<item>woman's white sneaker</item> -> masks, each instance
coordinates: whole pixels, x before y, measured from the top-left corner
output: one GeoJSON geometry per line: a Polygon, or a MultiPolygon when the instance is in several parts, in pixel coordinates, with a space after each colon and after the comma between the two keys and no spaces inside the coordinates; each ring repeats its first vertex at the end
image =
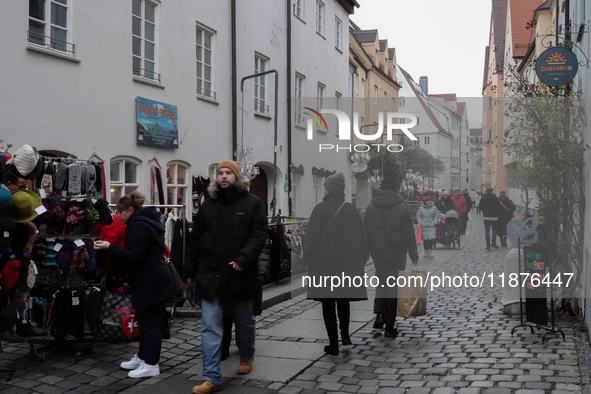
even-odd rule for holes
{"type": "Polygon", "coordinates": [[[146,364],[143,360],[138,368],[129,372],[128,375],[131,378],[139,378],[152,377],[160,374],[159,364],[153,365],[146,364]]]}
{"type": "Polygon", "coordinates": [[[128,370],[133,370],[138,368],[143,361],[136,355],[138,354],[134,354],[133,358],[129,361],[122,362],[120,365],[121,368],[128,370]]]}

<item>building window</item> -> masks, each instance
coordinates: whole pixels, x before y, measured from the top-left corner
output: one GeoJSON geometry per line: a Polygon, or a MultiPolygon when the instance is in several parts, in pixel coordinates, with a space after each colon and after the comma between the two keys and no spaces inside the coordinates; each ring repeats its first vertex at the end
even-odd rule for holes
{"type": "Polygon", "coordinates": [[[365,124],[364,119],[364,117],[362,117],[361,116],[360,121],[361,126],[363,126],[365,124]]]}
{"type": "Polygon", "coordinates": [[[357,96],[359,93],[359,77],[357,73],[355,73],[354,76],[354,91],[357,96]]]}
{"type": "Polygon", "coordinates": [[[488,140],[491,141],[492,141],[492,129],[489,129],[488,132],[488,140]]]}
{"type": "Polygon", "coordinates": [[[302,110],[303,102],[302,96],[303,98],[304,81],[305,77],[303,75],[296,73],[295,80],[295,98],[294,102],[295,106],[295,123],[301,125],[304,123],[302,110]]]}
{"type": "Polygon", "coordinates": [[[365,82],[364,78],[361,78],[361,97],[364,98],[365,96],[365,82]]]}
{"type": "Polygon", "coordinates": [[[378,87],[374,85],[374,104],[377,105],[378,103],[378,87]]]}
{"type": "Polygon", "coordinates": [[[301,19],[303,18],[303,1],[305,0],[294,0],[293,3],[293,12],[295,16],[301,19]]]}
{"type": "Polygon", "coordinates": [[[493,99],[494,98],[490,97],[488,99],[488,107],[489,109],[492,108],[493,104],[493,99]]]}
{"type": "Polygon", "coordinates": [[[388,59],[386,55],[385,60],[385,72],[388,76],[389,75],[388,70],[388,59]]]}
{"type": "Polygon", "coordinates": [[[196,67],[197,89],[197,94],[203,96],[215,99],[215,94],[213,82],[213,47],[214,33],[207,29],[198,25],[196,29],[196,67]]]}
{"type": "Polygon", "coordinates": [[[157,72],[156,55],[157,55],[156,40],[156,4],[146,0],[132,0],[132,32],[133,48],[132,52],[133,58],[133,74],[147,79],[160,81],[160,76],[157,72]]]}
{"type": "Polygon", "coordinates": [[[406,122],[406,118],[399,118],[398,121],[399,124],[405,124],[406,122]]]}
{"type": "Polygon", "coordinates": [[[319,0],[317,0],[316,3],[316,32],[321,35],[324,36],[324,30],[325,10],[325,6],[323,2],[319,0]]]}
{"type": "MultiPolygon", "coordinates": [[[[268,115],[269,111],[269,107],[266,104],[266,75],[262,75],[264,76],[255,77],[255,86],[254,107],[254,111],[259,114],[268,115]]],[[[260,54],[255,54],[255,74],[262,73],[267,71],[268,63],[268,59],[260,54]]]]}
{"type": "Polygon", "coordinates": [[[298,203],[298,192],[299,188],[298,187],[300,183],[301,177],[300,175],[292,172],[291,177],[291,189],[292,211],[294,217],[298,215],[296,215],[298,203]]]}
{"type": "Polygon", "coordinates": [[[425,138],[424,136],[424,145],[429,145],[430,143],[430,137],[426,136],[425,138]]]}
{"type": "MultiPolygon", "coordinates": [[[[337,110],[341,110],[342,108],[342,95],[340,92],[336,91],[335,92],[336,104],[336,108],[337,110]]],[[[338,137],[339,129],[339,123],[337,120],[336,125],[336,134],[338,137]]]]}
{"type": "Polygon", "coordinates": [[[376,48],[375,53],[375,66],[378,67],[379,65],[379,52],[376,48]]]}
{"type": "Polygon", "coordinates": [[[335,17],[335,48],[341,50],[341,38],[342,24],[341,20],[337,17],[335,17]]]}
{"type": "Polygon", "coordinates": [[[324,108],[325,87],[322,83],[318,83],[317,90],[317,110],[320,112],[322,108],[324,108]]]}
{"type": "Polygon", "coordinates": [[[399,97],[399,107],[405,107],[405,97],[399,97]]]}
{"type": "Polygon", "coordinates": [[[388,111],[387,110],[387,99],[388,97],[386,92],[384,92],[384,110],[388,111]]]}
{"type": "Polygon", "coordinates": [[[421,124],[420,123],[420,119],[421,118],[417,117],[417,125],[421,124]]]}
{"type": "Polygon", "coordinates": [[[31,43],[51,48],[60,51],[74,54],[74,45],[68,42],[70,33],[69,26],[70,18],[68,0],[29,0],[29,20],[28,41],[31,43]]]}
{"type": "Polygon", "coordinates": [[[167,205],[185,205],[185,197],[188,186],[187,172],[187,167],[181,164],[169,163],[167,166],[167,205]]]}
{"type": "Polygon", "coordinates": [[[320,184],[320,177],[316,175],[313,175],[313,193],[315,200],[315,204],[318,204],[321,198],[320,195],[321,195],[320,184]]]}
{"type": "Polygon", "coordinates": [[[131,158],[121,158],[117,159],[113,159],[110,163],[110,199],[111,203],[116,203],[121,197],[130,193],[138,189],[139,185],[137,172],[139,164],[139,161],[131,158]]]}

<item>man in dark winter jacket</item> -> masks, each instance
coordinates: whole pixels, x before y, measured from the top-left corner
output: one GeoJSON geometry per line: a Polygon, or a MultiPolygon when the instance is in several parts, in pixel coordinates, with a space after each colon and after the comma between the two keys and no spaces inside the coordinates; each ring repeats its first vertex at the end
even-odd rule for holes
{"type": "Polygon", "coordinates": [[[249,193],[247,180],[241,173],[238,163],[229,160],[219,163],[216,181],[211,183],[208,189],[210,197],[199,210],[192,230],[187,267],[188,276],[196,279],[188,281],[190,285],[194,284],[196,293],[201,299],[201,322],[204,383],[193,388],[193,393],[207,393],[218,391],[222,383],[220,366],[221,358],[224,314],[231,315],[236,327],[236,339],[240,355],[240,362],[237,373],[244,374],[251,372],[254,358],[255,330],[255,317],[253,313],[253,302],[257,297],[258,258],[267,237],[267,225],[266,212],[259,198],[249,193]]]}
{"type": "Polygon", "coordinates": [[[490,251],[491,247],[498,248],[496,243],[497,229],[497,223],[502,207],[497,197],[492,193],[494,189],[490,187],[486,189],[484,194],[480,201],[478,208],[482,210],[484,219],[486,243],[487,245],[486,249],[490,251]],[[490,237],[492,228],[492,243],[490,237]]]}
{"type": "Polygon", "coordinates": [[[506,227],[509,222],[513,217],[513,213],[516,208],[514,204],[511,199],[507,196],[505,191],[501,191],[499,194],[499,200],[502,207],[501,207],[498,219],[497,234],[500,239],[501,247],[507,247],[507,231],[506,227]]]}
{"type": "MultiPolygon", "coordinates": [[[[412,263],[416,265],[419,261],[412,218],[408,208],[403,202],[398,192],[399,186],[392,177],[385,177],[382,182],[381,189],[376,191],[373,199],[366,211],[364,221],[365,230],[368,240],[370,253],[376,268],[376,274],[380,280],[380,284],[385,284],[389,276],[398,277],[398,271],[405,269],[407,252],[410,256],[412,263]]],[[[373,328],[383,329],[384,321],[386,326],[384,336],[390,338],[396,337],[398,331],[395,325],[397,311],[397,287],[382,287],[381,285],[376,288],[376,297],[374,301],[374,312],[377,316],[373,328]]]]}

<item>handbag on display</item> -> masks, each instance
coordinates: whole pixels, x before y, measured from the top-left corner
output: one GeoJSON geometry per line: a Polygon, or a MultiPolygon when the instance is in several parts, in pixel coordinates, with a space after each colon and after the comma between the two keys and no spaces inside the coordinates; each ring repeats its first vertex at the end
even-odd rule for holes
{"type": "Polygon", "coordinates": [[[97,326],[97,340],[110,343],[119,343],[126,342],[137,337],[140,329],[135,318],[132,305],[131,294],[123,294],[114,292],[106,291],[103,297],[102,304],[100,309],[99,320],[97,326]]]}

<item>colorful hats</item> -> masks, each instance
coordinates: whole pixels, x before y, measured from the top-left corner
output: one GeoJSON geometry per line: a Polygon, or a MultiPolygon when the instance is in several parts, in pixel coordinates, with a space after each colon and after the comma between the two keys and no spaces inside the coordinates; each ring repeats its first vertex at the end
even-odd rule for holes
{"type": "Polygon", "coordinates": [[[30,145],[25,144],[17,151],[12,155],[11,159],[7,164],[14,164],[19,173],[24,177],[26,177],[33,172],[36,168],[40,159],[38,154],[35,151],[30,145]]]}
{"type": "Polygon", "coordinates": [[[6,221],[9,218],[11,209],[13,204],[13,199],[12,195],[9,190],[4,188],[0,188],[0,222],[6,221]]]}
{"type": "Polygon", "coordinates": [[[40,197],[34,192],[27,190],[17,190],[12,193],[13,203],[10,214],[10,219],[18,223],[22,223],[30,221],[37,217],[38,215],[35,209],[42,205],[40,197]]]}
{"type": "Polygon", "coordinates": [[[21,265],[20,260],[10,260],[5,266],[2,270],[0,274],[0,283],[1,291],[6,294],[10,293],[16,285],[19,279],[19,273],[21,265]]]}

